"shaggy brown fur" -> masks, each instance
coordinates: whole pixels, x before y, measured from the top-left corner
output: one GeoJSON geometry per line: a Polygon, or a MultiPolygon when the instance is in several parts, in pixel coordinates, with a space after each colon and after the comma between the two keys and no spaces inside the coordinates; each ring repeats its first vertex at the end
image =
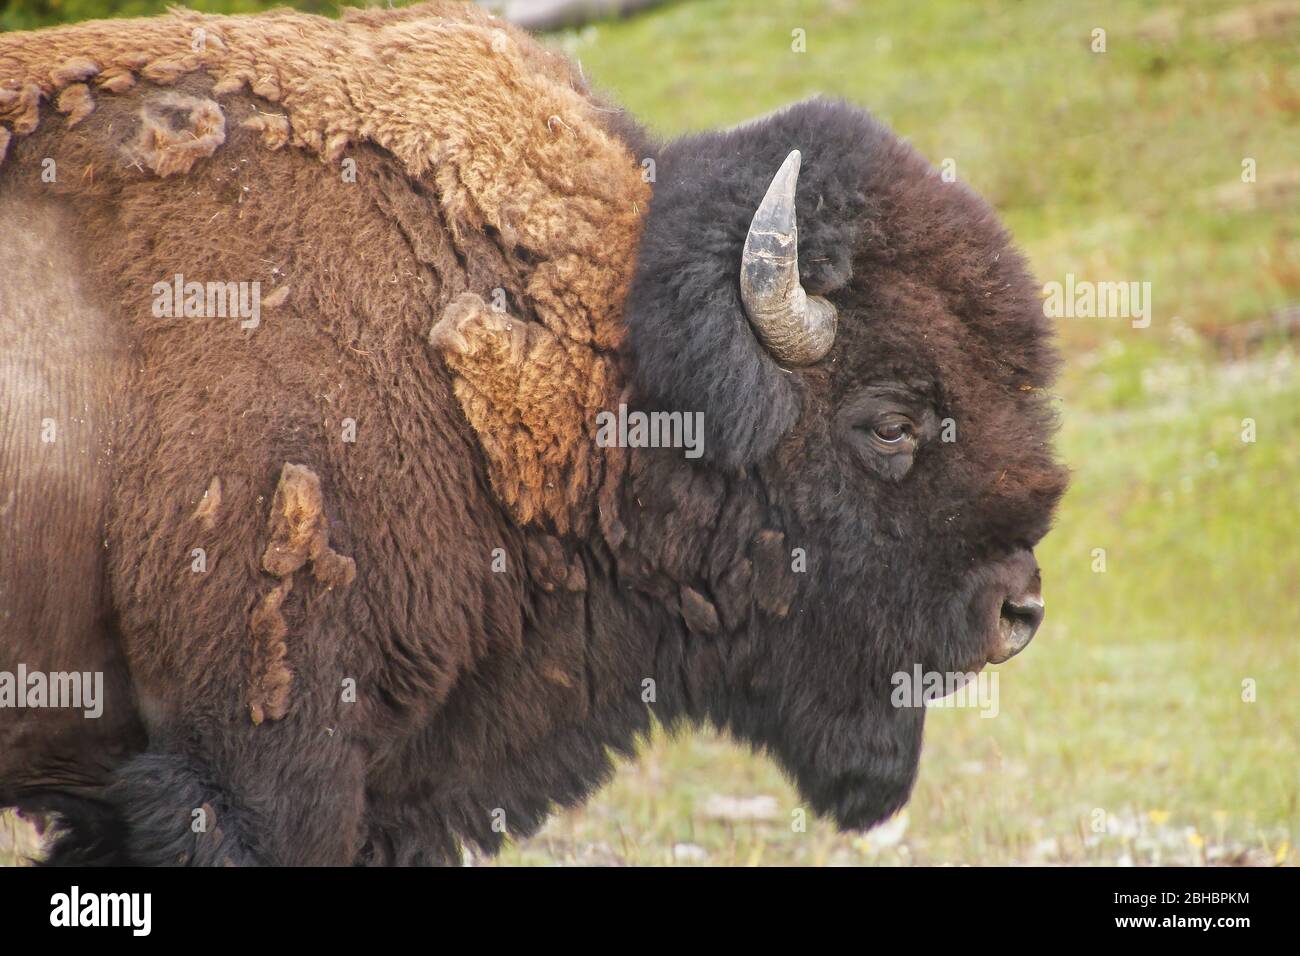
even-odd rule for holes
{"type": "MultiPolygon", "coordinates": [[[[283,11],[257,17],[209,17],[183,11],[150,20],[99,22],[0,38],[1,205],[35,192],[67,208],[77,223],[60,240],[131,347],[131,410],[103,424],[100,435],[123,487],[138,486],[143,497],[119,500],[96,540],[108,540],[94,562],[116,581],[119,623],[140,705],[155,731],[226,684],[256,723],[297,709],[301,720],[320,726],[361,721],[380,701],[373,693],[349,711],[338,710],[338,679],[389,687],[388,705],[419,714],[443,699],[461,671],[494,644],[519,641],[517,585],[494,589],[459,584],[445,562],[474,560],[503,545],[521,568],[523,541],[495,538],[466,554],[490,524],[473,442],[483,449],[495,494],[521,519],[567,530],[591,525],[604,468],[593,454],[594,410],[618,392],[611,358],[649,186],[568,63],[470,5],[430,4],[399,11],[346,11],[340,22],[283,11]],[[266,315],[252,334],[235,320],[158,319],[151,314],[152,286],[179,272],[196,281],[261,281],[266,315]],[[339,530],[385,524],[392,535],[339,556],[327,545],[320,479],[285,462],[311,461],[349,504],[339,530]],[[405,581],[422,582],[399,602],[403,614],[439,630],[420,646],[373,646],[353,635],[384,619],[405,581]],[[472,439],[440,396],[447,385],[425,343],[440,315],[454,391],[479,438],[472,439]],[[412,481],[464,499],[449,522],[409,509],[412,481]],[[332,660],[330,685],[291,690],[294,658],[332,660]],[[381,676],[397,665],[419,667],[427,692],[381,676]],[[474,298],[506,301],[515,317],[464,308],[474,298]],[[316,152],[329,171],[281,149],[286,143],[316,152]],[[188,554],[199,546],[209,555],[207,572],[191,573],[188,554]],[[346,606],[335,592],[356,573],[362,578],[346,606]],[[346,418],[359,422],[355,445],[339,439],[346,418]],[[39,181],[45,157],[58,164],[55,182],[39,181]],[[393,549],[413,539],[427,542],[425,555],[393,549]],[[432,458],[417,451],[442,441],[449,453],[432,458]],[[167,403],[163,418],[143,413],[154,400],[167,403]],[[293,572],[310,559],[312,583],[293,572]],[[501,348],[512,333],[524,347],[501,348]],[[155,618],[158,598],[172,608],[155,618]]],[[[3,663],[51,661],[39,625],[5,633],[3,663]]],[[[0,775],[4,789],[35,794],[56,784],[33,764],[0,775]]],[[[69,759],[93,792],[128,740],[115,730],[110,754],[93,762],[69,759]]],[[[346,827],[289,844],[322,859],[357,837],[346,827]]],[[[582,568],[557,555],[560,587],[582,588],[582,568]]],[[[18,754],[25,728],[5,718],[0,750],[18,754]]],[[[354,762],[358,742],[338,737],[336,768],[354,762]]],[[[271,793],[288,764],[253,786],[271,793]]]]}
{"type": "MultiPolygon", "coordinates": [[[[21,137],[39,128],[42,101],[54,98],[70,129],[96,108],[88,80],[102,96],[126,93],[140,81],[167,87],[199,72],[214,80],[204,85],[217,100],[246,92],[269,102],[240,119],[271,150],[292,142],[338,163],[352,146],[371,142],[395,156],[408,174],[436,195],[446,227],[455,237],[490,232],[500,238],[502,273],[485,289],[475,274],[476,291],[503,294],[535,320],[556,356],[542,375],[519,364],[533,353],[476,359],[465,350],[463,333],[449,356],[459,400],[485,444],[497,489],[522,520],[547,519],[561,530],[588,526],[601,464],[586,453],[594,409],[616,392],[609,354],[622,341],[618,310],[630,278],[641,214],[650,196],[633,156],[604,128],[599,111],[570,65],[507,24],[462,3],[433,3],[396,11],[344,11],[341,22],[281,10],[257,17],[216,17],[178,10],[165,17],[131,23],[94,22],[0,39],[0,117],[21,137]],[[521,420],[518,409],[544,407],[563,415],[534,431],[539,419],[521,420]]],[[[186,172],[225,142],[226,116],[213,98],[146,92],[121,155],[163,177],[186,172]]]]}

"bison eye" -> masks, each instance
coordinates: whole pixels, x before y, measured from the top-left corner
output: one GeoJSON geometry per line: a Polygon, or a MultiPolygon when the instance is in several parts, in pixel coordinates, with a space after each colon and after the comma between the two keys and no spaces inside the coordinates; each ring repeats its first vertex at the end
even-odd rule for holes
{"type": "Polygon", "coordinates": [[[890,445],[897,445],[912,437],[912,430],[910,424],[903,422],[889,422],[874,426],[872,432],[875,438],[881,442],[890,445]]]}
{"type": "Polygon", "coordinates": [[[890,481],[900,481],[909,473],[919,450],[934,431],[934,411],[917,389],[888,383],[867,386],[846,399],[835,414],[836,432],[853,458],[869,472],[890,481]]]}

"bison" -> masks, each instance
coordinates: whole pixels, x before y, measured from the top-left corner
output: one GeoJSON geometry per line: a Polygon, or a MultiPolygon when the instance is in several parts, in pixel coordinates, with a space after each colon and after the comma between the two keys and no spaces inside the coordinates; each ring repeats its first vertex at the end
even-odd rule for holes
{"type": "Polygon", "coordinates": [[[817,98],[735,128],[660,143],[588,87],[576,65],[473,7],[436,3],[396,10],[346,11],[338,21],[285,11],[240,18],[187,13],[0,35],[0,806],[57,820],[46,858],[53,864],[404,864],[457,862],[466,846],[490,852],[592,793],[653,726],[713,725],[775,758],[811,807],[847,828],[869,827],[905,804],[917,771],[925,708],[891,703],[891,674],[967,673],[1014,655],[1031,639],[1044,611],[1034,555],[1067,481],[1052,451],[1054,342],[1028,269],[988,205],[855,106],[817,98]]]}

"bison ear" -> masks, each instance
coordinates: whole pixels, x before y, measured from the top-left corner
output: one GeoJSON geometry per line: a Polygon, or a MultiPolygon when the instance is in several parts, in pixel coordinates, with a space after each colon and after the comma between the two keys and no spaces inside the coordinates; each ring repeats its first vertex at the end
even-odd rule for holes
{"type": "Polygon", "coordinates": [[[661,410],[704,413],[704,459],[729,470],[746,467],[764,459],[799,418],[800,396],[796,382],[760,340],[742,299],[742,263],[750,230],[780,162],[744,164],[728,169],[711,137],[673,143],[659,160],[659,179],[645,223],[636,272],[625,309],[626,345],[637,402],[661,410]]]}

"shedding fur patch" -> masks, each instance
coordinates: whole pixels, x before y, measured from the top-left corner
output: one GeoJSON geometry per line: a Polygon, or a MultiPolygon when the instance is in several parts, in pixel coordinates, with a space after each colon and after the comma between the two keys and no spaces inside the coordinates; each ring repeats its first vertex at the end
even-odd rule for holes
{"type": "Polygon", "coordinates": [[[290,133],[290,126],[288,118],[282,114],[276,114],[260,112],[242,122],[241,127],[253,130],[261,134],[261,143],[270,150],[277,150],[289,143],[290,133]]]}
{"type": "Polygon", "coordinates": [[[58,111],[67,115],[67,123],[69,127],[75,126],[93,111],[95,107],[95,102],[88,86],[84,83],[76,83],[66,87],[59,96],[56,105],[58,111]]]}
{"type": "Polygon", "coordinates": [[[21,82],[14,80],[6,80],[0,87],[0,119],[10,122],[13,135],[23,136],[32,133],[39,125],[40,103],[46,94],[41,85],[31,82],[21,82]]]}
{"type": "Polygon", "coordinates": [[[199,521],[206,530],[212,530],[215,526],[222,499],[222,486],[219,476],[214,476],[198,505],[192,514],[192,518],[199,521]]]}
{"type": "Polygon", "coordinates": [[[545,326],[493,311],[478,294],[464,293],[454,299],[430,333],[429,342],[443,353],[449,367],[456,372],[455,393],[487,452],[494,488],[524,523],[539,518],[548,518],[561,533],[568,531],[575,516],[589,514],[600,479],[602,461],[595,442],[596,415],[608,402],[616,374],[612,359],[559,336],[545,326]]]}
{"type": "Polygon", "coordinates": [[[128,69],[117,68],[99,75],[96,79],[96,84],[100,89],[113,94],[120,94],[129,91],[135,84],[135,77],[128,69]]]}
{"type": "Polygon", "coordinates": [[[129,161],[145,165],[160,177],[188,173],[197,160],[210,157],[225,140],[225,117],[219,105],[213,100],[168,93],[148,99],[140,111],[140,127],[135,139],[124,147],[129,161]]]}
{"type": "Polygon", "coordinates": [[[284,580],[262,598],[251,613],[250,626],[253,642],[252,669],[249,699],[250,716],[254,724],[260,724],[267,719],[275,720],[284,717],[288,710],[292,680],[292,673],[287,663],[287,641],[288,627],[282,612],[283,601],[292,589],[292,576],[284,580]]]}
{"type": "Polygon", "coordinates": [[[585,591],[587,586],[585,569],[580,558],[569,555],[561,541],[550,535],[534,535],[525,540],[525,548],[530,578],[538,584],[544,592],[550,593],[558,589],[573,592],[585,591]]]}
{"type": "Polygon", "coordinates": [[[712,635],[719,631],[719,617],[715,606],[698,591],[688,586],[682,586],[680,590],[680,603],[682,616],[690,631],[697,634],[712,635]]]}
{"type": "Polygon", "coordinates": [[[783,533],[770,529],[764,529],[755,537],[752,546],[753,580],[763,584],[755,593],[757,604],[767,614],[776,618],[787,617],[797,590],[797,582],[790,565],[790,553],[783,533]]]}
{"type": "Polygon", "coordinates": [[[268,573],[281,578],[288,577],[310,561],[314,578],[328,587],[349,585],[355,579],[356,569],[354,559],[338,554],[329,546],[329,524],[323,509],[323,496],[318,476],[305,466],[285,462],[272,503],[269,524],[271,538],[262,556],[262,566],[268,573]]]}
{"type": "Polygon", "coordinates": [[[251,718],[255,724],[282,718],[288,711],[293,674],[287,662],[288,625],[283,614],[283,603],[293,587],[295,573],[310,562],[313,578],[328,588],[345,587],[355,579],[356,569],[353,559],[339,554],[330,547],[328,526],[319,477],[308,467],[285,462],[272,502],[269,522],[270,540],[262,556],[262,569],[282,580],[253,608],[250,620],[253,649],[249,705],[251,718]]]}
{"type": "Polygon", "coordinates": [[[81,83],[96,76],[99,72],[99,67],[97,63],[84,57],[73,57],[51,72],[50,82],[56,88],[60,88],[70,84],[81,83]]]}

